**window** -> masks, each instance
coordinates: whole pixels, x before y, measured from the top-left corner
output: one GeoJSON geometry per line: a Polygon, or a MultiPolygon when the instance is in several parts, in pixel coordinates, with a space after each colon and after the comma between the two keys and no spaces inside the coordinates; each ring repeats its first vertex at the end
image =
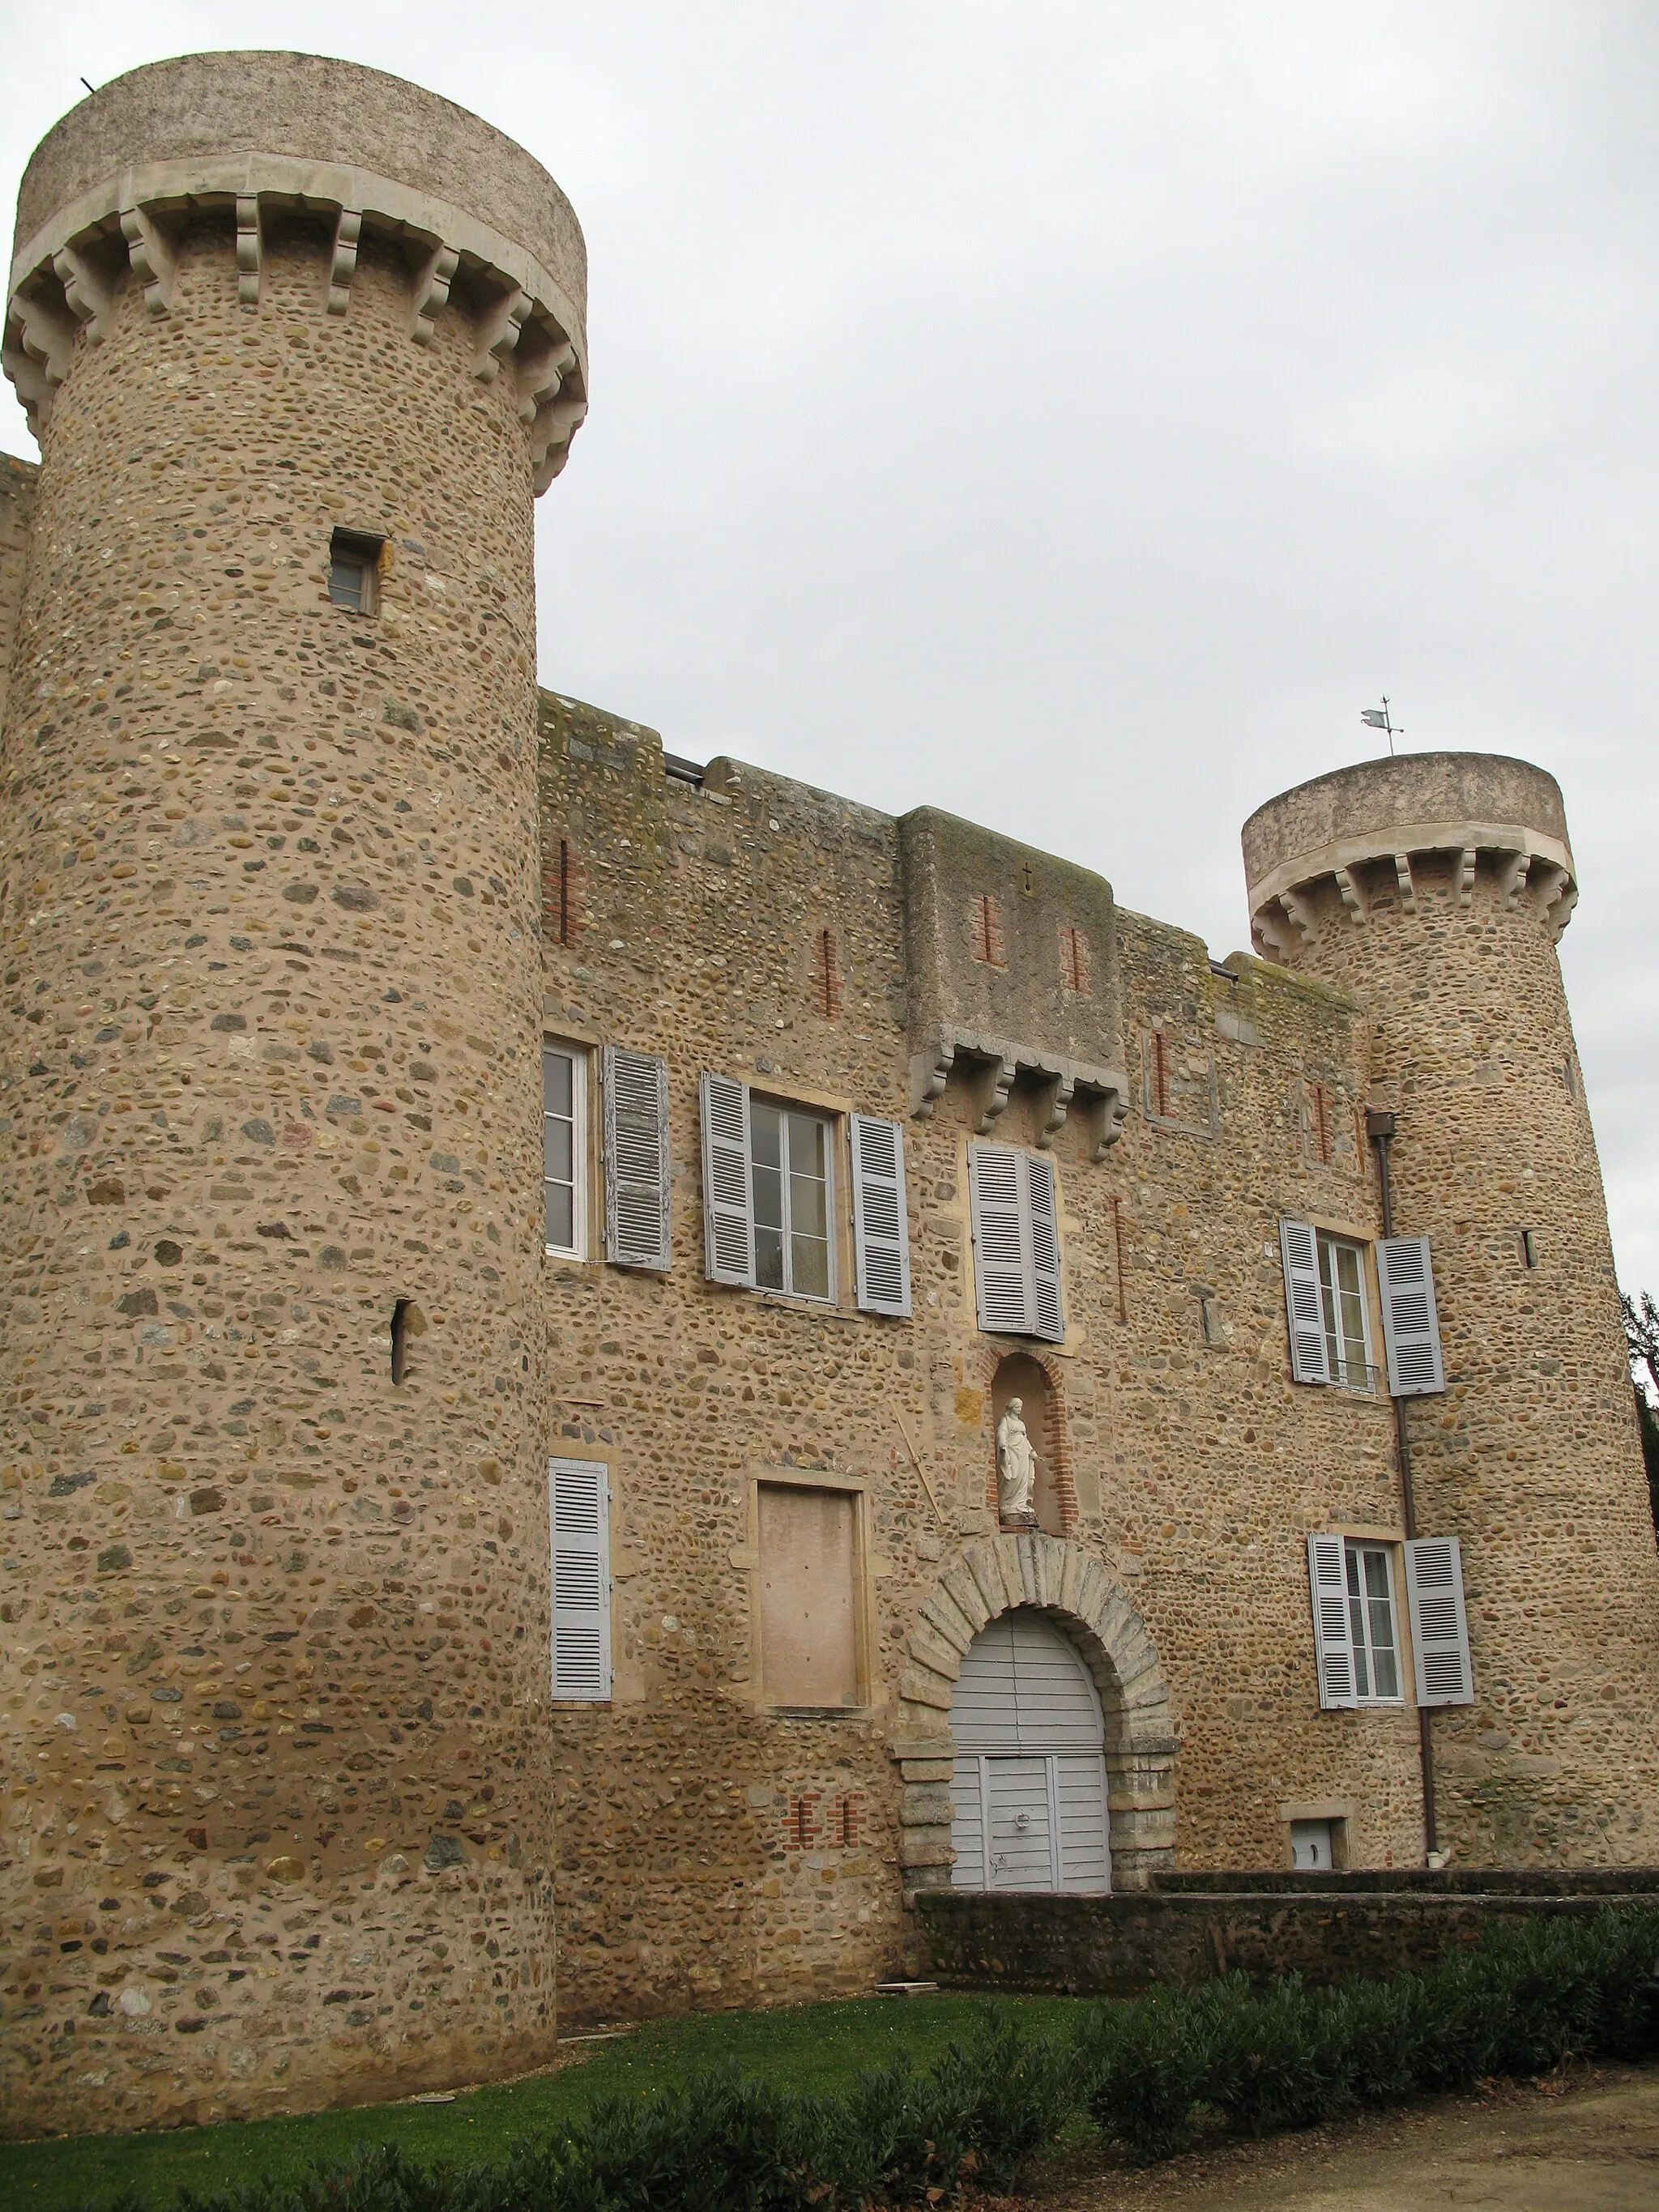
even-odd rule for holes
{"type": "Polygon", "coordinates": [[[609,1469],[602,1463],[553,1458],[549,1462],[552,1577],[552,1694],[556,1698],[603,1703],[611,1696],[609,1539],[609,1469]]]}
{"type": "Polygon", "coordinates": [[[376,611],[378,568],[385,540],[337,529],[331,538],[329,595],[333,605],[368,617],[376,611]]]}
{"type": "Polygon", "coordinates": [[[1056,1182],[1053,1161],[1045,1156],[987,1144],[969,1145],[969,1192],[978,1325],[986,1333],[1027,1334],[1057,1342],[1064,1340],[1056,1182]]]}
{"type": "Polygon", "coordinates": [[[831,1164],[829,1126],[817,1115],[755,1101],[750,1109],[751,1176],[756,1287],[827,1301],[831,1297],[833,1275],[830,1235],[831,1164]]]}
{"type": "Polygon", "coordinates": [[[859,1496],[854,1492],[763,1481],[757,1486],[760,1668],[763,1695],[769,1706],[822,1711],[844,1710],[861,1704],[860,1592],[862,1553],[859,1496]]]}
{"type": "Polygon", "coordinates": [[[1363,1251],[1358,1245],[1318,1232],[1316,1237],[1321,1299],[1329,1380],[1341,1387],[1368,1391],[1372,1388],[1363,1251]]]}
{"type": "Polygon", "coordinates": [[[567,1048],[549,1048],[543,1050],[544,1240],[547,1251],[568,1258],[585,1258],[586,1244],[586,1055],[567,1048]]]}
{"type": "Polygon", "coordinates": [[[1386,1546],[1349,1541],[1345,1546],[1345,1566],[1356,1697],[1358,1703],[1394,1703],[1401,1700],[1401,1680],[1390,1563],[1386,1546]]]}
{"type": "Polygon", "coordinates": [[[611,1264],[667,1272],[671,1265],[671,1167],[669,1152],[666,1063],[659,1057],[607,1045],[601,1060],[605,1213],[605,1256],[611,1264]]]}
{"type": "Polygon", "coordinates": [[[1309,1536],[1308,1550],[1321,1703],[1327,1709],[1402,1702],[1398,1638],[1389,1545],[1322,1533],[1309,1536]]]}

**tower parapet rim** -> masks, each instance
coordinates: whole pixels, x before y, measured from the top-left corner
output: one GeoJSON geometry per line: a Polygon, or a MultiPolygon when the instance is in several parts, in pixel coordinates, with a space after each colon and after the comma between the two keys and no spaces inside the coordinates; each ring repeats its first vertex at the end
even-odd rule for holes
{"type": "Polygon", "coordinates": [[[1312,780],[1272,799],[1249,817],[1242,833],[1254,944],[1265,957],[1298,966],[1324,927],[1365,927],[1381,871],[1398,904],[1409,911],[1416,903],[1413,862],[1433,855],[1455,855],[1459,902],[1468,907],[1482,854],[1496,872],[1500,894],[1509,906],[1533,910],[1553,943],[1559,939],[1578,897],[1577,883],[1559,788],[1546,770],[1506,756],[1436,752],[1365,763],[1312,780]],[[1337,900],[1319,898],[1322,886],[1334,885],[1337,900]]]}
{"type": "Polygon", "coordinates": [[[474,328],[473,374],[482,384],[507,374],[529,434],[534,488],[538,494],[561,470],[586,407],[585,249],[568,201],[540,165],[486,124],[416,87],[354,65],[289,53],[191,56],[118,78],[65,118],[37,149],[21,187],[0,358],[40,440],[80,341],[100,343],[128,271],[156,318],[177,312],[174,244],[181,227],[202,211],[217,214],[233,240],[239,301],[258,309],[268,227],[290,215],[324,219],[332,232],[319,313],[348,314],[357,255],[365,236],[388,242],[410,266],[410,339],[429,343],[439,313],[465,301],[474,328]],[[390,154],[412,124],[440,140],[436,191],[349,156],[348,149],[390,154]],[[464,207],[451,187],[476,185],[464,207]]]}

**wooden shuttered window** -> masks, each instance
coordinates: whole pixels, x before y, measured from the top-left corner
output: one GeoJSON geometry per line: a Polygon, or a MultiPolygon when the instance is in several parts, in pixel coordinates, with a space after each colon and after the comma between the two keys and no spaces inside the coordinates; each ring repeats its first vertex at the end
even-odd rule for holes
{"type": "Polygon", "coordinates": [[[1285,1282],[1292,1378],[1300,1382],[1325,1384],[1331,1380],[1320,1276],[1316,1231],[1310,1223],[1287,1218],[1280,1220],[1279,1233],[1285,1282]]]}
{"type": "Polygon", "coordinates": [[[549,1462],[552,1574],[552,1695],[558,1698],[601,1702],[611,1695],[608,1504],[608,1468],[601,1463],[552,1458],[549,1462]]]}
{"type": "Polygon", "coordinates": [[[1328,1710],[1348,1708],[1358,1705],[1351,1632],[1344,1539],[1336,1534],[1314,1534],[1307,1537],[1309,1569],[1321,1707],[1328,1710]]]}
{"type": "Polygon", "coordinates": [[[902,1129],[896,1122],[854,1113],[848,1121],[850,1152],[856,1303],[861,1310],[892,1316],[907,1316],[912,1311],[902,1129]]]}
{"type": "Polygon", "coordinates": [[[1428,1237],[1385,1238],[1376,1246],[1389,1394],[1396,1398],[1443,1393],[1445,1383],[1428,1237]]]}
{"type": "Polygon", "coordinates": [[[666,1063],[658,1056],[606,1047],[601,1062],[605,1189],[605,1258],[613,1264],[667,1272],[671,1264],[669,1157],[666,1063]]]}
{"type": "Polygon", "coordinates": [[[706,1271],[709,1280],[750,1288],[755,1285],[754,1226],[752,1214],[750,1098],[747,1086],[737,1080],[704,1072],[701,1083],[706,1271]]]}
{"type": "Polygon", "coordinates": [[[1461,1545],[1455,1538],[1419,1538],[1405,1543],[1407,1589],[1418,1704],[1422,1706],[1468,1705],[1474,1699],[1461,1563],[1461,1545]]]}
{"type": "Polygon", "coordinates": [[[1054,1162],[1044,1157],[994,1145],[969,1146],[969,1190],[979,1328],[987,1333],[1026,1334],[1053,1341],[1063,1340],[1065,1331],[1058,1224],[1057,1188],[1054,1162]]]}

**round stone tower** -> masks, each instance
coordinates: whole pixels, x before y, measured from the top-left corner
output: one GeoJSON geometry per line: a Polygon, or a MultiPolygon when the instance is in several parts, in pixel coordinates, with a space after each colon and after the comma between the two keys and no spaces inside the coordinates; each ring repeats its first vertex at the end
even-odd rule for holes
{"type": "Polygon", "coordinates": [[[1463,1863],[1651,1862],[1659,1848],[1659,1565],[1634,1420],[1603,1190],[1555,945],[1577,896],[1560,790],[1540,769],[1503,757],[1434,753],[1376,761],[1319,778],[1273,799],[1246,823],[1243,838],[1255,944],[1264,956],[1345,986],[1372,1017],[1372,1103],[1397,1111],[1391,1166],[1396,1234],[1430,1237],[1446,1373],[1446,1395],[1409,1401],[1407,1413],[1420,1530],[1462,1539],[1476,1703],[1433,1716],[1441,1842],[1463,1863]]]}
{"type": "Polygon", "coordinates": [[[21,186],[3,354],[44,454],[0,759],[0,1584],[9,1766],[0,1875],[8,1966],[0,2106],[15,2130],[130,2125],[341,2101],[520,2070],[552,2051],[546,1515],[541,1407],[538,905],[532,511],[584,413],[584,245],[569,204],[533,159],[478,118],[399,79],[309,55],[235,52],[172,60],[116,80],[70,113],[37,149],[21,186]]]}

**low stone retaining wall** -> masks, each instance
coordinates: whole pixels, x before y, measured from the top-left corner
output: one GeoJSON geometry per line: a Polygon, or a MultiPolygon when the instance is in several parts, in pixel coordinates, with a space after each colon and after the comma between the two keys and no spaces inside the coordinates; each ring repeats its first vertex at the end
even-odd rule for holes
{"type": "Polygon", "coordinates": [[[1237,1970],[1259,1980],[1295,1970],[1314,1982],[1422,1968],[1452,1949],[1474,1944],[1490,1927],[1540,1916],[1589,1917],[1610,1903],[1659,1901],[1659,1869],[1569,1870],[1294,1875],[1243,1874],[1170,1875],[1153,1889],[1103,1897],[934,1891],[916,1896],[930,1975],[949,1987],[1126,1996],[1158,1983],[1192,1983],[1237,1970]]]}

